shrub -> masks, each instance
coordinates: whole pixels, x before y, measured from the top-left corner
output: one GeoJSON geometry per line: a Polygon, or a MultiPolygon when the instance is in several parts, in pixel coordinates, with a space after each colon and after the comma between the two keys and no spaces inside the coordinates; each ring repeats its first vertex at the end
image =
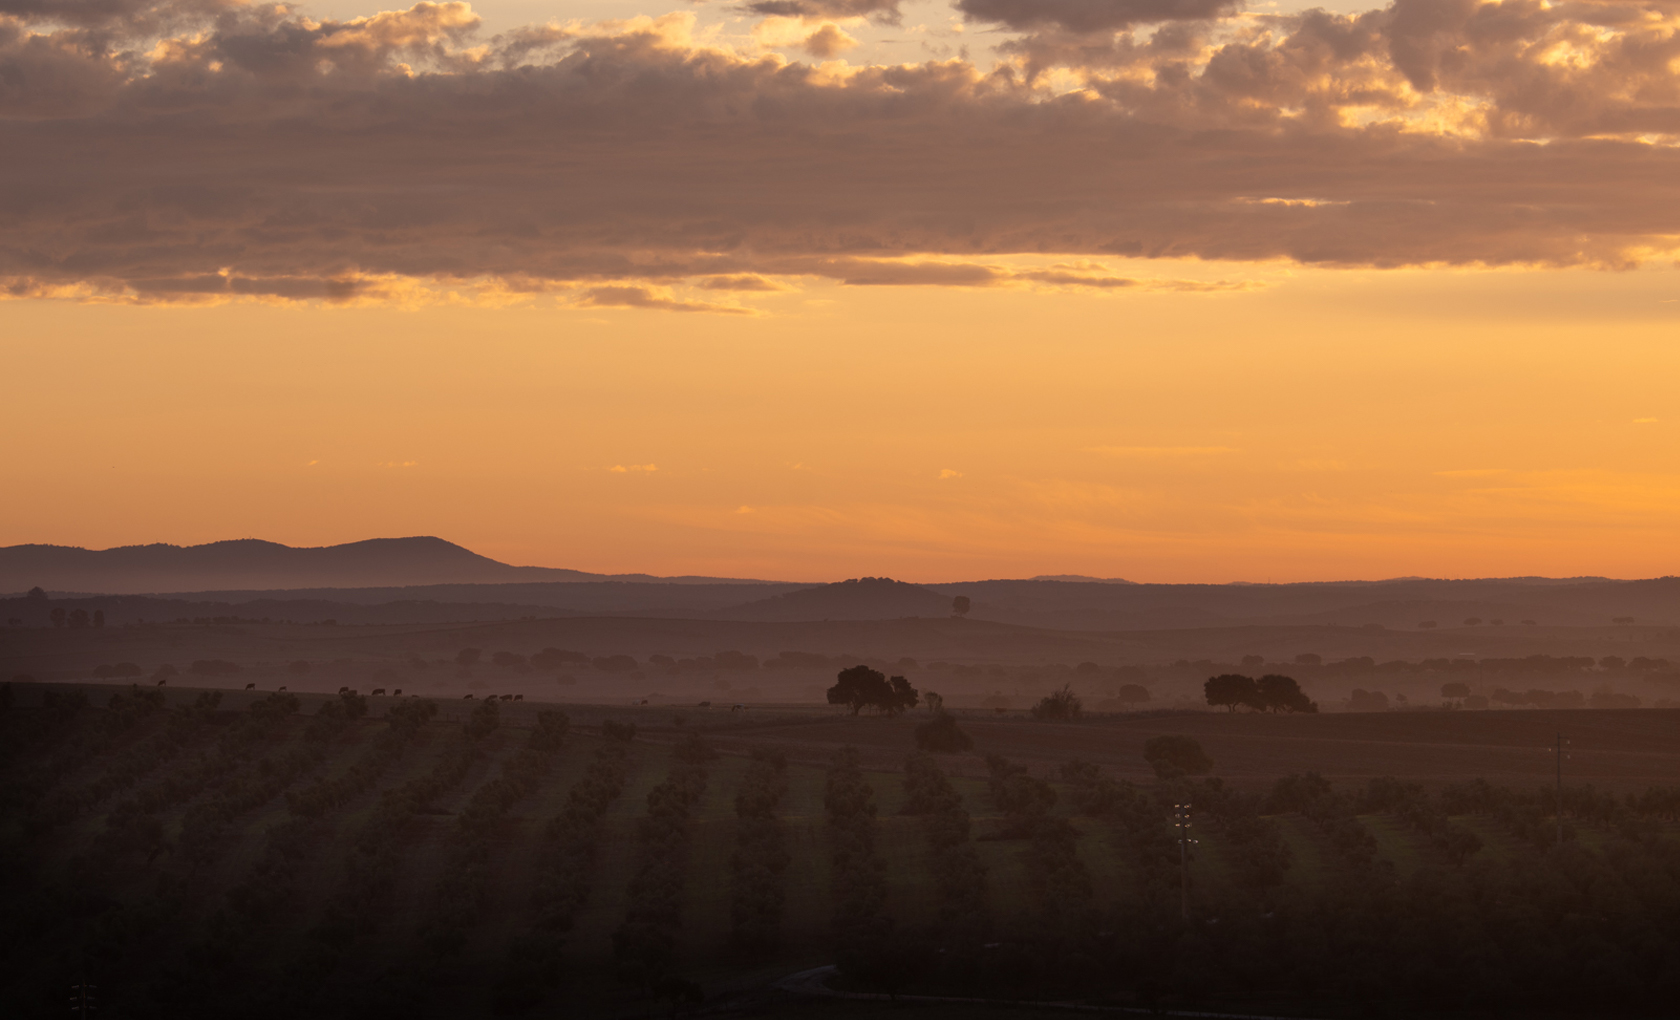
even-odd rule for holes
{"type": "Polygon", "coordinates": [[[1034,718],[1044,721],[1072,721],[1081,718],[1083,706],[1081,699],[1072,692],[1070,685],[1065,684],[1061,689],[1041,699],[1031,711],[1034,718]]]}
{"type": "Polygon", "coordinates": [[[943,753],[954,753],[967,751],[972,748],[973,742],[969,735],[959,728],[955,718],[941,711],[933,719],[918,725],[915,732],[917,747],[923,751],[943,753]]]}
{"type": "Polygon", "coordinates": [[[1213,762],[1194,738],[1180,733],[1153,737],[1145,743],[1143,755],[1161,778],[1170,778],[1176,775],[1203,775],[1212,770],[1213,762]]]}

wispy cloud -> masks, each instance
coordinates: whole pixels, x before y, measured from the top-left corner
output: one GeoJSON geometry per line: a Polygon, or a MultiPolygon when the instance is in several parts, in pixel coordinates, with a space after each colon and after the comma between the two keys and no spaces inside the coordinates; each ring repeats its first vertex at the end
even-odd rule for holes
{"type": "Polygon", "coordinates": [[[1086,451],[1112,457],[1146,459],[1191,458],[1215,456],[1239,452],[1237,448],[1225,446],[1094,446],[1085,448],[1086,451]]]}
{"type": "Polygon", "coordinates": [[[608,469],[612,473],[627,473],[642,472],[647,473],[656,472],[658,469],[657,464],[649,464],[615,465],[608,469]]]}

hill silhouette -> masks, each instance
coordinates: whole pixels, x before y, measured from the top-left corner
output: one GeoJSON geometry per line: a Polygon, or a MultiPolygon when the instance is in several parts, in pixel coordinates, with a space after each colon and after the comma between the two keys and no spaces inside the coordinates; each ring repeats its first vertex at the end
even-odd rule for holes
{"type": "Polygon", "coordinates": [[[952,611],[952,597],[928,588],[887,578],[864,577],[790,592],[750,603],[716,614],[722,619],[762,621],[872,620],[914,617],[949,617],[952,611]]]}
{"type": "Polygon", "coordinates": [[[20,545],[0,548],[0,592],[21,592],[36,586],[52,591],[115,594],[389,587],[424,585],[584,581],[691,583],[726,582],[732,579],[698,578],[657,578],[644,574],[602,575],[567,569],[508,565],[437,537],[380,538],[325,547],[294,547],[253,538],[189,546],[154,544],[97,550],[53,545],[20,545]]]}

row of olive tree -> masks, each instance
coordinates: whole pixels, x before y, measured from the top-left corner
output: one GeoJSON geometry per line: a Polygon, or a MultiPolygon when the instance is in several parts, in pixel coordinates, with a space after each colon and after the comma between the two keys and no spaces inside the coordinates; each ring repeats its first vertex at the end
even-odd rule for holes
{"type": "Polygon", "coordinates": [[[791,862],[784,830],[778,816],[778,806],[787,789],[785,755],[772,749],[754,748],[735,801],[737,820],[735,851],[731,858],[731,938],[733,946],[748,957],[761,957],[778,947],[785,897],[783,874],[791,862]]]}
{"type": "Polygon", "coordinates": [[[624,920],[612,935],[614,955],[621,980],[680,1002],[698,997],[698,987],[676,974],[676,944],[681,922],[681,896],[690,835],[690,814],[705,792],[708,779],[707,763],[718,754],[695,734],[673,749],[671,768],[666,780],[647,794],[648,811],[637,831],[637,866],[628,888],[628,903],[624,920]]]}

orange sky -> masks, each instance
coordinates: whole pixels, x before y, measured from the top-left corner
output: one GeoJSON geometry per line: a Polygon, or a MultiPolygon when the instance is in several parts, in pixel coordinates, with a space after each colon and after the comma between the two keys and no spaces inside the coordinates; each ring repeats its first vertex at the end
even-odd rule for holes
{"type": "MultiPolygon", "coordinates": [[[[1673,271],[1385,272],[1220,265],[1217,273],[1258,287],[1237,293],[1050,293],[1023,289],[873,288],[816,284],[766,300],[762,317],[558,308],[131,307],[50,302],[0,302],[13,424],[0,541],[102,545],[257,536],[295,544],[324,544],[380,535],[438,534],[505,561],[595,570],[827,579],[871,573],[930,580],[1070,572],[1166,582],[1530,574],[1644,576],[1673,572],[1680,475],[1675,465],[1680,280],[1673,271]]],[[[1208,266],[1150,265],[1144,270],[1208,274],[1208,266]]]]}
{"type": "Polygon", "coordinates": [[[10,422],[0,540],[94,546],[255,536],[299,545],[431,533],[510,562],[591,569],[825,580],[871,573],[921,581],[1070,572],[1165,582],[1524,574],[1645,576],[1677,572],[1676,326],[1680,324],[1680,16],[1659,0],[1342,4],[1343,14],[1218,0],[774,0],[692,5],[586,0],[521,26],[530,5],[499,3],[487,24],[463,2],[311,12],[233,0],[135,0],[95,6],[44,0],[0,17],[0,362],[10,422]]]}

